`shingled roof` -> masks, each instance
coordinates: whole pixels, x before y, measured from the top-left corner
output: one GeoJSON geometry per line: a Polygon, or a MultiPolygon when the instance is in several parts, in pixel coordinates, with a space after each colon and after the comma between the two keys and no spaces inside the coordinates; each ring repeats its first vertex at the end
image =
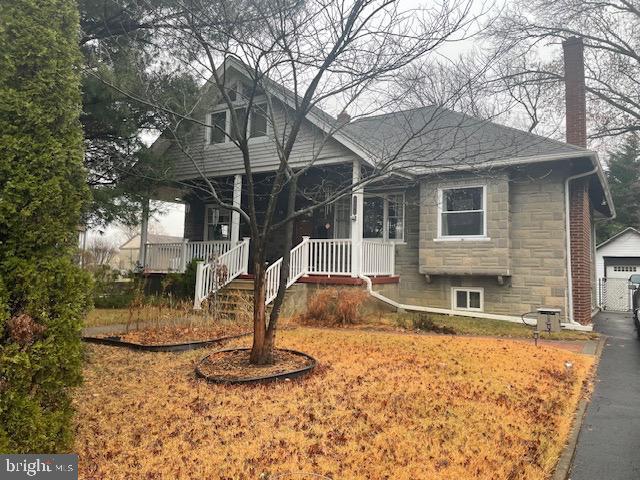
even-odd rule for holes
{"type": "Polygon", "coordinates": [[[387,161],[399,152],[397,160],[414,173],[425,173],[430,171],[472,167],[477,168],[494,161],[554,155],[567,155],[573,157],[582,153],[589,155],[592,151],[520,130],[500,125],[493,122],[476,118],[439,107],[423,107],[414,109],[361,118],[344,126],[344,132],[378,161],[383,162],[387,161]]]}

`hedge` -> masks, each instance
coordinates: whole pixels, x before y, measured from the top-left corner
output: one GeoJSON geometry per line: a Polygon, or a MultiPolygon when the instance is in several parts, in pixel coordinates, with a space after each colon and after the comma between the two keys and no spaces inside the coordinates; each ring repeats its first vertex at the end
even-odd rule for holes
{"type": "Polygon", "coordinates": [[[82,164],[82,134],[79,119],[81,101],[79,76],[81,61],[78,46],[79,33],[77,3],[72,0],[0,0],[0,192],[0,453],[44,453],[69,451],[72,447],[70,387],[80,383],[82,358],[80,331],[89,298],[90,279],[73,263],[72,257],[77,244],[77,227],[88,198],[85,173],[82,164]]]}

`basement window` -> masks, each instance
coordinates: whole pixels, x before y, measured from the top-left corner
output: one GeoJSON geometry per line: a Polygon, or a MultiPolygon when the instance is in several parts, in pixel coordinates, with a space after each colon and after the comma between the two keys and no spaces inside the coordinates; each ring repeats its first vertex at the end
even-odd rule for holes
{"type": "Polygon", "coordinates": [[[484,290],[481,288],[470,288],[465,287],[461,288],[452,288],[451,292],[452,300],[452,310],[478,311],[483,311],[484,307],[484,290]]]}

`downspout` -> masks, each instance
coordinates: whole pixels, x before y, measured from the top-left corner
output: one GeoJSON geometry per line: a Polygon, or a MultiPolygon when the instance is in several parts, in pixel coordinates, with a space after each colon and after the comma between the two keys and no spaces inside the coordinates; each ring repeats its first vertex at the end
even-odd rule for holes
{"type": "MultiPolygon", "coordinates": [[[[523,319],[519,316],[512,316],[486,313],[482,312],[456,310],[432,307],[427,307],[419,305],[402,304],[381,294],[373,290],[371,279],[363,274],[358,277],[364,281],[369,295],[394,308],[400,311],[408,311],[421,312],[470,317],[504,321],[521,324],[523,319]]],[[[587,331],[592,331],[594,327],[582,325],[578,323],[564,323],[563,327],[570,330],[587,331]]]]}
{"type": "Polygon", "coordinates": [[[567,281],[567,291],[568,309],[567,316],[570,324],[575,325],[580,325],[574,321],[573,302],[573,286],[572,277],[571,254],[571,243],[570,220],[570,182],[585,177],[592,175],[598,171],[597,164],[592,170],[582,173],[567,177],[565,180],[565,220],[566,242],[566,259],[567,281]]]}

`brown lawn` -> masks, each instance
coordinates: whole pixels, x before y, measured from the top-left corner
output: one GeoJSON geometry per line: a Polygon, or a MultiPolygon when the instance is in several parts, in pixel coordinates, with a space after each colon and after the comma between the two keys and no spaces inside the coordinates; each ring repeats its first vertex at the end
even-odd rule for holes
{"type": "MultiPolygon", "coordinates": [[[[315,373],[306,379],[254,387],[214,386],[194,378],[194,364],[209,351],[199,350],[179,354],[134,352],[107,346],[88,346],[84,385],[75,394],[77,432],[76,449],[80,456],[80,478],[103,479],[201,479],[322,478],[317,476],[280,476],[285,473],[319,474],[334,479],[544,479],[550,475],[567,436],[575,407],[590,373],[593,358],[562,350],[506,340],[299,328],[280,333],[279,345],[313,354],[321,364],[315,373]],[[566,374],[564,361],[571,361],[574,367],[566,374]]],[[[235,341],[236,345],[248,345],[249,339],[235,341]]]]}

